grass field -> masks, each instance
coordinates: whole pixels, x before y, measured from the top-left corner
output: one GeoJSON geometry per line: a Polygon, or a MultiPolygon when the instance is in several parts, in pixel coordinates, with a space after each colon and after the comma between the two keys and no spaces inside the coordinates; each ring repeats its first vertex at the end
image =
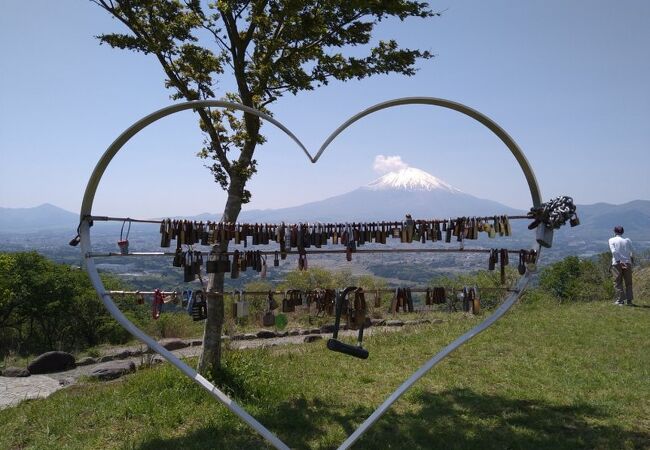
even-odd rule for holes
{"type": "MultiPolygon", "coordinates": [[[[561,305],[542,296],[529,295],[497,324],[443,361],[411,390],[353,446],[357,449],[625,449],[650,448],[650,298],[640,298],[636,308],[617,307],[606,301],[561,305]]],[[[481,319],[461,314],[441,315],[445,323],[406,328],[400,333],[381,333],[366,339],[370,357],[366,362],[326,351],[324,342],[226,353],[233,394],[252,414],[294,448],[328,449],[336,447],[385,397],[432,354],[481,319]]],[[[244,449],[268,447],[255,433],[172,367],[160,365],[110,383],[85,383],[57,392],[47,399],[24,402],[16,407],[0,411],[0,449],[37,449],[135,448],[140,449],[244,449]]]]}

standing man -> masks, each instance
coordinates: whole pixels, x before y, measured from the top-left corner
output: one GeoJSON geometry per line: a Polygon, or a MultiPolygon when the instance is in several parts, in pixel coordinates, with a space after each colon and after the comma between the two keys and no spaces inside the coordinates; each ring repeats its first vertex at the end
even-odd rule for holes
{"type": "Polygon", "coordinates": [[[614,228],[615,236],[609,239],[609,245],[612,255],[612,262],[611,271],[614,277],[615,292],[616,298],[615,304],[620,306],[626,304],[633,307],[632,268],[633,262],[632,247],[630,239],[623,238],[624,228],[619,225],[614,228]],[[623,289],[623,282],[625,285],[625,292],[623,289]]]}

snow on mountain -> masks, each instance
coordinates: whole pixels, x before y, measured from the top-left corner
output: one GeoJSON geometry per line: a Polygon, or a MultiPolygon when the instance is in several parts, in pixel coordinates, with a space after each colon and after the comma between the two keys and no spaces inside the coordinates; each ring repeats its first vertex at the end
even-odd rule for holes
{"type": "Polygon", "coordinates": [[[459,193],[463,192],[447,183],[424,171],[413,167],[408,167],[398,171],[390,172],[368,184],[366,188],[372,190],[396,190],[419,191],[426,191],[441,190],[453,193],[459,193]]]}

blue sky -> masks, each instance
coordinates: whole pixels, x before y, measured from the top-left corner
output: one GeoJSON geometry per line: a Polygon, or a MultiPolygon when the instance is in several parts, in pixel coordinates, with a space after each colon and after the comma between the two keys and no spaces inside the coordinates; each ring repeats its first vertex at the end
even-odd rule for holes
{"type": "MultiPolygon", "coordinates": [[[[534,168],[545,200],[561,194],[573,195],[577,203],[620,202],[650,198],[650,34],[648,1],[445,1],[431,1],[433,9],[444,11],[440,18],[387,23],[378,28],[377,38],[395,37],[405,46],[432,50],[437,57],[420,63],[416,77],[383,76],[351,83],[334,83],[317,91],[283,98],[272,107],[276,118],[291,128],[312,151],[347,117],[373,104],[407,95],[441,97],[467,104],[494,119],[515,138],[534,168]]],[[[2,89],[0,104],[0,207],[30,207],[46,202],[77,212],[86,182],[97,160],[115,137],[137,119],[171,103],[163,84],[163,75],[153,58],[100,46],[93,35],[122,29],[118,23],[89,1],[4,0],[0,9],[0,78],[2,89]]],[[[255,198],[248,208],[268,208],[295,205],[347,192],[380,176],[372,167],[377,155],[399,156],[405,163],[433,174],[465,192],[522,208],[530,207],[530,197],[523,176],[511,154],[488,130],[455,112],[415,105],[382,112],[360,121],[338,138],[315,166],[284,136],[265,126],[268,143],[258,150],[259,172],[249,185],[255,198]]],[[[94,213],[138,217],[221,212],[225,197],[195,154],[202,142],[193,113],[187,112],[164,119],[140,133],[118,154],[101,182],[94,208],[94,213]]]]}

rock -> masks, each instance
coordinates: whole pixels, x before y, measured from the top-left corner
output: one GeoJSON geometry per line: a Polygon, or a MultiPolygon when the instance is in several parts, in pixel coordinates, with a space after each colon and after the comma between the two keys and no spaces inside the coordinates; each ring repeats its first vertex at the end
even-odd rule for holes
{"type": "Polygon", "coordinates": [[[439,324],[443,323],[443,320],[441,319],[434,319],[430,322],[433,324],[439,324]]]}
{"type": "Polygon", "coordinates": [[[296,336],[300,335],[300,331],[302,330],[295,329],[291,329],[293,330],[289,330],[288,333],[289,336],[296,336]]]}
{"type": "Polygon", "coordinates": [[[7,377],[29,377],[30,373],[28,369],[24,368],[12,367],[6,367],[2,372],[2,376],[7,377]]]}
{"type": "Polygon", "coordinates": [[[97,363],[97,359],[89,356],[87,357],[82,358],[76,362],[77,366],[83,366],[97,363]]]}
{"type": "Polygon", "coordinates": [[[51,351],[40,355],[28,364],[27,368],[30,374],[43,374],[63,371],[75,367],[75,359],[73,355],[69,353],[60,351],[51,351]]]}
{"type": "Polygon", "coordinates": [[[257,339],[257,335],[252,333],[247,333],[243,335],[243,340],[252,340],[257,339]]]}
{"type": "Polygon", "coordinates": [[[300,329],[298,330],[300,335],[309,335],[310,333],[310,331],[308,330],[300,329]]]}
{"type": "Polygon", "coordinates": [[[418,325],[420,322],[416,320],[407,320],[409,321],[404,321],[403,324],[405,326],[410,325],[418,325]]]}
{"type": "Polygon", "coordinates": [[[174,338],[161,339],[163,340],[158,341],[164,348],[170,351],[182,349],[190,346],[190,344],[180,339],[174,338]]]}
{"type": "Polygon", "coordinates": [[[421,319],[417,321],[418,323],[423,324],[429,324],[433,322],[429,319],[421,319]]]}
{"type": "Polygon", "coordinates": [[[192,339],[188,342],[190,342],[190,346],[194,347],[197,346],[202,346],[203,344],[203,343],[202,339],[192,339]]]}
{"type": "Polygon", "coordinates": [[[110,356],[112,356],[114,360],[120,360],[128,358],[134,356],[133,352],[129,350],[123,350],[123,351],[114,354],[110,356]]]}
{"type": "Polygon", "coordinates": [[[327,324],[320,327],[320,332],[323,333],[327,334],[328,333],[333,333],[335,326],[334,328],[334,324],[327,324]]]}
{"type": "Polygon", "coordinates": [[[309,330],[309,334],[319,334],[321,333],[320,328],[314,328],[309,330]]]}
{"type": "Polygon", "coordinates": [[[102,363],[113,361],[115,359],[113,355],[106,355],[99,358],[99,362],[102,363]]]}
{"type": "Polygon", "coordinates": [[[372,318],[371,321],[372,326],[385,326],[386,324],[386,320],[384,319],[376,319],[372,318]]]}
{"type": "Polygon", "coordinates": [[[232,340],[230,339],[234,340],[234,338],[229,337],[231,336],[225,335],[221,337],[221,340],[223,341],[232,340]]]}
{"type": "Polygon", "coordinates": [[[314,342],[320,340],[321,340],[324,338],[320,335],[306,335],[303,340],[305,343],[309,343],[314,342]]]}
{"type": "Polygon", "coordinates": [[[286,337],[288,336],[288,332],[287,331],[283,331],[281,332],[277,332],[277,337],[286,337]]]}
{"type": "Polygon", "coordinates": [[[386,326],[390,326],[395,327],[393,326],[398,326],[400,327],[404,325],[404,322],[400,320],[389,320],[387,321],[386,322],[386,326]]]}
{"type": "Polygon", "coordinates": [[[134,361],[111,361],[97,366],[89,375],[88,377],[104,381],[118,378],[126,374],[134,372],[136,367],[134,361]]]}
{"type": "Polygon", "coordinates": [[[244,339],[244,335],[242,334],[236,334],[231,337],[231,340],[242,340],[244,339]]]}
{"type": "Polygon", "coordinates": [[[262,339],[274,338],[278,335],[273,331],[264,329],[259,331],[258,331],[256,337],[262,339]]]}

